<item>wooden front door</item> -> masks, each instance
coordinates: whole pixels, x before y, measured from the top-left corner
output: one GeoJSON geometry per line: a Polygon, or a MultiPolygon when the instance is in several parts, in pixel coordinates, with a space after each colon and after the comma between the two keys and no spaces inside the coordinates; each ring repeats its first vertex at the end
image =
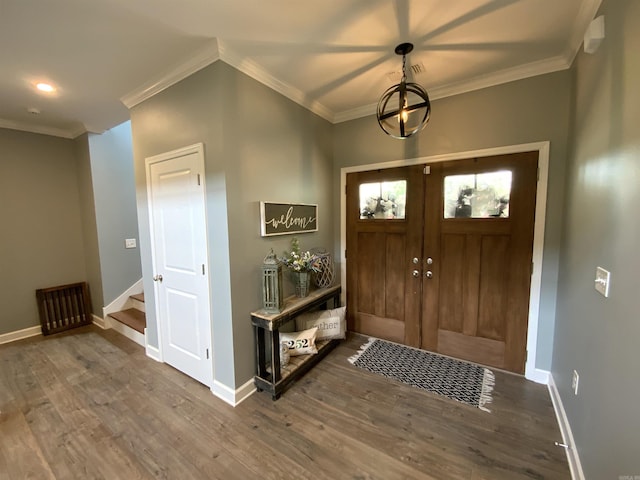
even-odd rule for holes
{"type": "Polygon", "coordinates": [[[420,275],[414,276],[412,272],[420,267],[412,262],[414,258],[419,262],[422,256],[424,179],[423,166],[416,166],[348,174],[347,179],[347,305],[349,330],[417,347],[420,347],[420,313],[422,286],[420,275]]]}
{"type": "MultiPolygon", "coordinates": [[[[350,174],[347,178],[347,302],[351,330],[396,341],[428,350],[520,373],[524,372],[532,257],[538,153],[530,152],[431,164],[428,174],[422,174],[423,165],[393,169],[395,176],[399,178],[404,170],[422,176],[423,189],[416,177],[414,189],[407,188],[407,216],[405,229],[410,233],[417,224],[421,227],[420,248],[411,244],[411,254],[406,248],[395,251],[394,243],[385,238],[385,249],[376,248],[380,240],[362,233],[390,231],[394,221],[359,219],[353,222],[359,206],[358,185],[370,181],[367,174],[383,176],[385,171],[350,174]],[[368,314],[375,301],[385,304],[380,298],[399,296],[405,294],[403,322],[396,323],[368,314]],[[394,267],[394,274],[401,282],[382,281],[380,272],[389,270],[389,264],[394,267]],[[364,302],[360,297],[370,285],[374,289],[364,302]],[[420,298],[418,315],[405,306],[415,308],[417,294],[420,298]],[[410,191],[419,196],[420,207],[411,208],[416,199],[410,191]],[[382,332],[372,326],[385,323],[382,332]],[[350,259],[349,254],[353,248],[358,256],[350,259]],[[402,268],[396,268],[402,258],[402,268]]],[[[401,305],[400,298],[394,298],[393,304],[401,305]]]]}

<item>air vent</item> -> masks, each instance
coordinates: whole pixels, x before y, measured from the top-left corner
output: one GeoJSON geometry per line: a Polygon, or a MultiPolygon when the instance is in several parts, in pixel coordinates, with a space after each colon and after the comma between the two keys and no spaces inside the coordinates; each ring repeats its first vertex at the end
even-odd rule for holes
{"type": "Polygon", "coordinates": [[[410,68],[411,72],[415,75],[421,74],[425,72],[425,68],[423,63],[419,62],[410,66],[410,68]]]}
{"type": "MultiPolygon", "coordinates": [[[[422,62],[420,62],[408,66],[407,70],[408,76],[414,75],[414,77],[421,74],[425,73],[426,70],[424,65],[422,62]]],[[[387,76],[391,82],[395,83],[399,83],[401,79],[402,75],[402,71],[388,72],[387,76]]]]}

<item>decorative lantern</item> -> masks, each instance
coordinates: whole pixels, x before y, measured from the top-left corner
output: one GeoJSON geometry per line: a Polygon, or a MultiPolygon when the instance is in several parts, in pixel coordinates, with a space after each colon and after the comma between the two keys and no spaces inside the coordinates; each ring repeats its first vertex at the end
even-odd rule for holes
{"type": "Polygon", "coordinates": [[[269,313],[280,313],[284,304],[283,299],[283,291],[282,287],[283,281],[282,264],[277,258],[272,249],[270,253],[265,258],[262,267],[263,309],[269,313]]]}

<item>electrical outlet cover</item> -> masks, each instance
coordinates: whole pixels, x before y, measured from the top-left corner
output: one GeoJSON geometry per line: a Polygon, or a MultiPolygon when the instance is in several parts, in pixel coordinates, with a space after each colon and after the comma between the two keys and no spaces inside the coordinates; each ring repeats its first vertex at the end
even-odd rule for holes
{"type": "Polygon", "coordinates": [[[601,267],[597,267],[596,272],[595,285],[595,289],[604,296],[607,297],[609,296],[610,276],[610,272],[606,270],[601,267]]]}

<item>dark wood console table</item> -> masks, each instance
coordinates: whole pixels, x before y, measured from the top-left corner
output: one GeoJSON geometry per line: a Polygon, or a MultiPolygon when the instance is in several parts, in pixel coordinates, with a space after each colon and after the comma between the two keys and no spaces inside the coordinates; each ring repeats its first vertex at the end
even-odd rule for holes
{"type": "Polygon", "coordinates": [[[333,300],[333,308],[338,308],[340,300],[341,285],[311,291],[308,296],[303,298],[289,297],[285,300],[285,307],[280,313],[272,314],[259,310],[251,313],[251,319],[255,334],[257,371],[254,381],[258,391],[266,391],[272,394],[273,400],[277,400],[281,394],[289,385],[308,371],[321,360],[338,344],[340,340],[332,340],[316,342],[318,353],[310,355],[294,356],[286,367],[281,369],[280,362],[280,338],[279,329],[299,315],[319,307],[326,309],[329,301],[333,300]],[[270,365],[267,367],[267,340],[271,346],[270,365]],[[266,332],[271,332],[267,337],[266,332]]]}

